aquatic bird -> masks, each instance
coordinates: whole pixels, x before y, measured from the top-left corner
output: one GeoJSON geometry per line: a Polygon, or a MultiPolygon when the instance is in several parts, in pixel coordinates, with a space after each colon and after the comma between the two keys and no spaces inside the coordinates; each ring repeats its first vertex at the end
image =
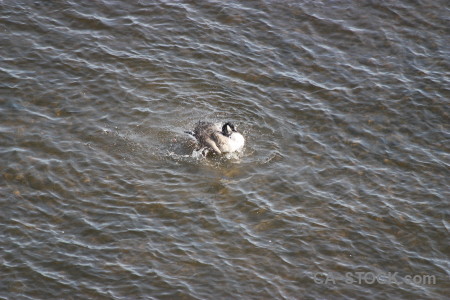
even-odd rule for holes
{"type": "Polygon", "coordinates": [[[219,124],[210,123],[210,122],[199,121],[196,126],[193,132],[189,131],[187,132],[195,137],[201,147],[201,148],[205,148],[204,155],[208,154],[208,150],[213,150],[215,154],[229,153],[238,151],[242,150],[245,143],[245,140],[241,133],[239,133],[234,125],[230,122],[226,122],[221,128],[219,124]]]}

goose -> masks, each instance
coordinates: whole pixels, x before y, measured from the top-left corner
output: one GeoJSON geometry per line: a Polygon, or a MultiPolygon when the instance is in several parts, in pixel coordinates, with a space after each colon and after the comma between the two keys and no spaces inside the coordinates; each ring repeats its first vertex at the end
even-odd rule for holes
{"type": "Polygon", "coordinates": [[[193,132],[187,132],[195,137],[201,147],[201,148],[205,148],[206,152],[204,155],[208,154],[208,150],[213,150],[215,154],[230,153],[242,150],[245,144],[245,140],[241,133],[237,131],[235,126],[230,122],[226,122],[221,128],[219,124],[210,123],[210,122],[199,121],[196,126],[193,132]]]}

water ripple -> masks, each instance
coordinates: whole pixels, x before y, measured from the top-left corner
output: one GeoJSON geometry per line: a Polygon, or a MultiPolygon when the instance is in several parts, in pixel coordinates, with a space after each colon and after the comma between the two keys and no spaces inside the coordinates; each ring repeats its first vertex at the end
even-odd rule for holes
{"type": "Polygon", "coordinates": [[[130,3],[105,1],[84,3],[68,2],[1,3],[0,23],[1,58],[0,123],[0,151],[3,206],[0,215],[3,257],[0,266],[5,278],[0,294],[4,299],[23,298],[188,298],[292,299],[304,295],[311,298],[376,298],[380,295],[393,295],[397,298],[445,299],[448,273],[447,245],[448,151],[448,61],[445,2],[411,3],[295,2],[130,3]],[[233,121],[248,140],[243,154],[233,159],[195,157],[195,146],[184,132],[192,129],[198,120],[233,121]],[[318,284],[313,280],[317,274],[344,274],[358,272],[435,275],[437,284],[420,285],[318,284]]]}

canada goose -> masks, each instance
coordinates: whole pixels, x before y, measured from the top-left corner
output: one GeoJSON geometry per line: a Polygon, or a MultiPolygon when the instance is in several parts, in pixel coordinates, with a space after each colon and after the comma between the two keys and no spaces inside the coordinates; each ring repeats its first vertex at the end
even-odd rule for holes
{"type": "Polygon", "coordinates": [[[195,137],[202,148],[211,149],[217,154],[228,153],[239,151],[243,148],[245,141],[244,137],[237,131],[235,126],[231,122],[226,122],[221,128],[219,124],[215,124],[208,122],[199,121],[196,126],[193,132],[187,132],[195,137]]]}

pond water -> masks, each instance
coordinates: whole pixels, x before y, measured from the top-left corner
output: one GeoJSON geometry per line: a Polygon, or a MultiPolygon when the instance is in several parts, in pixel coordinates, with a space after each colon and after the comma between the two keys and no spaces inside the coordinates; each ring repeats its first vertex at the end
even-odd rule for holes
{"type": "Polygon", "coordinates": [[[449,231],[450,80],[448,2],[442,1],[173,1],[65,1],[0,1],[0,167],[0,248],[0,299],[446,299],[450,288],[449,231]],[[235,123],[246,138],[246,146],[240,157],[200,157],[193,152],[192,140],[186,133],[200,120],[235,123]]]}

